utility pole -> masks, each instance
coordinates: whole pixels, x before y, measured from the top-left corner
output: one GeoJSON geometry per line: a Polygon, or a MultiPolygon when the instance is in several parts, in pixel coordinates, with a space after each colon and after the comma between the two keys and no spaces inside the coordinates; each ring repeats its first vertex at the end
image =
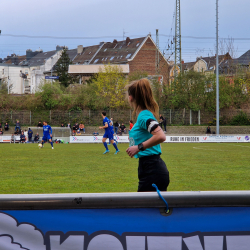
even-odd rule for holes
{"type": "Polygon", "coordinates": [[[158,29],[156,29],[156,73],[158,76],[159,72],[159,38],[158,29]]]}
{"type": "Polygon", "coordinates": [[[180,71],[181,73],[182,71],[182,67],[181,50],[181,22],[180,5],[180,0],[176,0],[176,5],[175,28],[175,69],[174,74],[175,78],[177,75],[177,67],[179,63],[180,71]]]}
{"type": "Polygon", "coordinates": [[[219,75],[218,58],[219,60],[218,53],[218,0],[216,0],[216,134],[217,134],[221,133],[219,131],[219,75]]]}

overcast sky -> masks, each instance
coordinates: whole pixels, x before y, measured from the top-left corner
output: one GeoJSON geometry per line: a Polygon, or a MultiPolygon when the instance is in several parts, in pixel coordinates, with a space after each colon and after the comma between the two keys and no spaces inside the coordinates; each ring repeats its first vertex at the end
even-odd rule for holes
{"type": "MultiPolygon", "coordinates": [[[[98,44],[102,41],[113,41],[113,39],[122,40],[123,36],[132,38],[143,37],[150,33],[155,41],[156,29],[159,29],[159,42],[161,51],[164,51],[167,58],[171,50],[166,50],[173,40],[174,32],[174,28],[175,0],[41,0],[1,0],[0,13],[0,30],[2,30],[0,37],[0,58],[3,58],[13,53],[20,55],[26,55],[26,49],[38,50],[39,48],[45,51],[55,50],[56,45],[67,45],[69,49],[73,49],[80,45],[86,46],[98,44]],[[51,36],[55,38],[43,38],[47,36],[51,36]],[[38,36],[41,38],[32,38],[32,36],[38,36]]],[[[216,0],[181,0],[181,24],[182,46],[182,57],[185,62],[192,61],[198,56],[209,56],[214,55],[215,51],[216,21],[216,0]]],[[[233,57],[238,57],[250,49],[250,0],[219,0],[219,38],[233,38],[234,53],[233,57]]]]}

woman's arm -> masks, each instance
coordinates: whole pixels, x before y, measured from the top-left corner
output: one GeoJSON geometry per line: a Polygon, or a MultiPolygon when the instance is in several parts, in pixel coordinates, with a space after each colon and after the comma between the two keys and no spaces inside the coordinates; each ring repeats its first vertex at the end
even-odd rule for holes
{"type": "MultiPolygon", "coordinates": [[[[159,127],[156,127],[154,131],[151,132],[151,133],[153,136],[149,139],[146,141],[141,144],[143,144],[143,148],[146,149],[152,147],[161,143],[165,141],[166,139],[166,137],[162,129],[158,126],[159,127]]],[[[133,158],[133,156],[139,152],[138,145],[134,146],[132,146],[127,149],[126,151],[128,155],[132,158],[133,158]]]]}

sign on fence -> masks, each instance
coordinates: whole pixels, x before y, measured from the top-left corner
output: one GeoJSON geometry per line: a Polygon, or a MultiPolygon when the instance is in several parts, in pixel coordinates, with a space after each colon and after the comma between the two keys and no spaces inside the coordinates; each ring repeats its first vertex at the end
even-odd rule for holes
{"type": "MultiPolygon", "coordinates": [[[[206,135],[202,136],[178,136],[172,135],[174,136],[166,136],[166,138],[165,142],[170,143],[197,143],[214,142],[212,143],[219,142],[250,142],[250,135],[238,135],[234,136],[228,135],[221,135],[215,136],[217,135],[209,136],[206,135]]],[[[70,138],[70,142],[73,143],[102,143],[102,136],[71,136],[70,138]]],[[[128,136],[116,136],[115,139],[119,142],[124,142],[128,143],[130,141],[129,140],[128,136]]]]}

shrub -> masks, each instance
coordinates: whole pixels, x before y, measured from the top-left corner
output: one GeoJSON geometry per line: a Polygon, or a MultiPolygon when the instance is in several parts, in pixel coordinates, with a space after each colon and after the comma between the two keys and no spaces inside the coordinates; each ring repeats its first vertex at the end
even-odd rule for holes
{"type": "Polygon", "coordinates": [[[239,114],[233,117],[230,123],[230,125],[250,125],[250,120],[245,112],[241,111],[239,114]]]}

